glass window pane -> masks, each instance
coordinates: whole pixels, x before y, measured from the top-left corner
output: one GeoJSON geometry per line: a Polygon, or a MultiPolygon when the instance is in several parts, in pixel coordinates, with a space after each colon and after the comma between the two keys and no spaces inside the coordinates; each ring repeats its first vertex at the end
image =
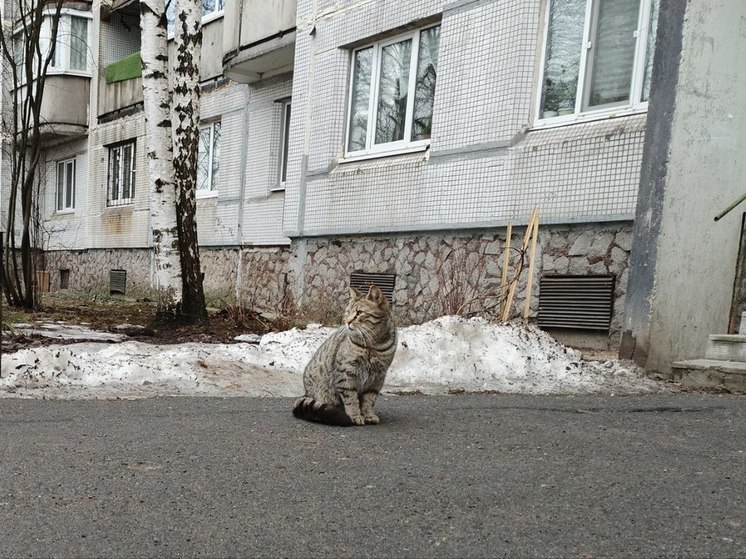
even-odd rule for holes
{"type": "Polygon", "coordinates": [[[65,204],[65,208],[74,208],[74,197],[75,175],[75,168],[74,161],[69,161],[66,166],[66,181],[65,204]]]}
{"type": "Polygon", "coordinates": [[[291,105],[289,103],[285,105],[283,128],[282,135],[283,133],[283,139],[281,157],[281,173],[280,179],[281,183],[285,183],[287,176],[288,153],[289,147],[289,130],[291,111],[291,105]]]}
{"type": "Polygon", "coordinates": [[[123,159],[122,163],[123,173],[122,199],[127,199],[131,198],[131,181],[132,177],[131,173],[132,165],[132,145],[127,145],[122,148],[123,155],[123,159]]]}
{"type": "Polygon", "coordinates": [[[430,139],[431,134],[433,107],[438,61],[438,50],[440,30],[440,25],[420,32],[420,37],[413,114],[413,119],[411,141],[430,139]]]}
{"type": "Polygon", "coordinates": [[[87,70],[87,51],[88,19],[76,17],[71,17],[70,52],[70,68],[74,70],[87,70]]]}
{"type": "Polygon", "coordinates": [[[119,200],[120,167],[121,148],[113,148],[111,151],[111,171],[110,175],[111,179],[111,200],[119,200]]]}
{"type": "Polygon", "coordinates": [[[212,158],[212,171],[211,190],[216,190],[218,186],[218,180],[220,160],[220,150],[221,128],[221,122],[216,122],[213,126],[212,158]]]}
{"type": "Polygon", "coordinates": [[[21,34],[13,38],[13,52],[16,65],[17,78],[19,82],[25,81],[25,42],[21,34]]]}
{"type": "Polygon", "coordinates": [[[208,15],[215,11],[216,7],[216,1],[214,0],[202,0],[202,12],[203,16],[208,15]]]}
{"type": "Polygon", "coordinates": [[[585,19],[586,0],[553,0],[550,11],[543,79],[541,110],[541,118],[555,117],[560,113],[573,113],[575,106],[585,19]]]}
{"type": "Polygon", "coordinates": [[[649,98],[653,61],[655,41],[657,31],[659,4],[659,0],[652,0],[649,18],[648,33],[646,51],[646,57],[645,72],[643,84],[642,101],[647,101],[649,98]]]}
{"type": "Polygon", "coordinates": [[[629,99],[636,44],[635,32],[637,28],[640,0],[601,0],[598,9],[595,37],[593,44],[592,69],[590,87],[588,94],[588,106],[592,107],[629,101],[629,99]]]}
{"type": "Polygon", "coordinates": [[[385,47],[381,51],[381,66],[378,96],[375,143],[380,144],[402,140],[404,136],[410,67],[412,40],[408,39],[385,47]]]}
{"type": "Polygon", "coordinates": [[[64,172],[65,168],[64,163],[59,163],[57,169],[57,176],[56,199],[56,209],[59,210],[63,209],[63,201],[64,179],[64,172]]]}
{"type": "Polygon", "coordinates": [[[371,76],[373,52],[373,48],[369,47],[355,52],[353,61],[354,69],[352,82],[350,116],[348,144],[348,152],[365,150],[368,124],[371,76]]]}
{"type": "Polygon", "coordinates": [[[196,186],[198,190],[205,189],[209,189],[209,183],[208,185],[210,164],[209,156],[210,136],[210,126],[206,126],[201,128],[200,127],[197,164],[197,184],[196,186]]]}

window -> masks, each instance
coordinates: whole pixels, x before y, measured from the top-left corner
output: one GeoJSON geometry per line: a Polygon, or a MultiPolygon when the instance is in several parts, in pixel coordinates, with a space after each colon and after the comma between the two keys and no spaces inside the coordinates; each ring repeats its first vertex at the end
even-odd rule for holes
{"type": "Polygon", "coordinates": [[[108,188],[107,205],[111,206],[124,205],[133,203],[135,192],[135,175],[136,171],[135,160],[135,141],[128,142],[109,147],[108,188]]]}
{"type": "MultiPolygon", "coordinates": [[[[58,25],[55,49],[48,70],[48,74],[74,73],[90,75],[89,60],[89,27],[90,13],[66,10],[61,13],[58,25]]],[[[25,67],[27,51],[29,47],[36,52],[34,47],[26,43],[27,33],[21,28],[15,28],[12,44],[13,56],[17,66],[17,73],[20,84],[26,83],[25,67]]],[[[45,12],[43,18],[39,36],[39,51],[44,60],[48,55],[51,43],[52,23],[52,16],[45,12]]],[[[33,72],[37,71],[38,54],[34,54],[33,72]]]]}
{"type": "Polygon", "coordinates": [[[585,114],[606,114],[610,111],[645,109],[648,97],[659,0],[551,0],[548,6],[545,48],[538,113],[539,120],[555,119],[559,122],[572,121],[585,114]]]}
{"type": "Polygon", "coordinates": [[[76,159],[72,159],[64,161],[57,162],[56,204],[56,211],[61,212],[75,209],[76,168],[76,159]]]}
{"type": "Polygon", "coordinates": [[[349,103],[349,116],[346,147],[348,154],[353,155],[399,150],[428,145],[431,136],[433,105],[437,73],[440,26],[438,25],[356,50],[352,53],[352,70],[349,103]]]}
{"type": "Polygon", "coordinates": [[[200,127],[197,169],[197,191],[202,194],[217,191],[219,171],[220,153],[221,121],[217,121],[200,127]]]}
{"type": "Polygon", "coordinates": [[[281,102],[281,104],[280,141],[279,163],[278,170],[278,189],[284,189],[287,176],[289,137],[291,109],[291,102],[288,100],[281,102]]]}
{"type": "MultiPolygon", "coordinates": [[[[213,20],[222,15],[224,10],[225,0],[202,0],[202,24],[213,20]]],[[[166,0],[166,12],[168,32],[171,37],[174,33],[175,28],[176,6],[176,0],[166,0]]]]}
{"type": "MultiPolygon", "coordinates": [[[[55,51],[50,67],[51,72],[57,71],[66,72],[89,72],[88,56],[89,42],[88,36],[89,32],[89,18],[83,15],[63,14],[59,21],[55,51]]],[[[51,19],[45,19],[45,40],[47,45],[51,36],[51,19]]]]}

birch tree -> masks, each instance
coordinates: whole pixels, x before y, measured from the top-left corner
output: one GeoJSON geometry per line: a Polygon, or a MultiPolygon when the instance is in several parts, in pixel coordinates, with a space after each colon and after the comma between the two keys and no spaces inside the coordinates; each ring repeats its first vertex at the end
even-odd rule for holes
{"type": "Polygon", "coordinates": [[[172,128],[174,145],[174,165],[176,189],[176,214],[183,289],[182,311],[184,318],[196,321],[205,321],[207,317],[199,255],[196,216],[196,196],[200,95],[200,69],[202,33],[201,25],[202,5],[199,0],[179,0],[176,7],[175,30],[175,58],[173,66],[172,128]]]}
{"type": "Polygon", "coordinates": [[[39,210],[39,167],[42,159],[41,130],[43,124],[41,112],[48,70],[54,58],[63,0],[55,0],[50,2],[15,0],[4,4],[0,34],[0,46],[2,50],[2,94],[4,99],[2,119],[3,147],[3,160],[10,168],[7,177],[6,233],[4,251],[6,256],[2,270],[2,283],[8,303],[30,309],[36,306],[38,297],[34,285],[35,268],[34,255],[40,252],[34,245],[33,230],[36,214],[39,210]],[[20,248],[16,243],[20,234],[20,248]]]}
{"type": "Polygon", "coordinates": [[[149,141],[147,156],[150,187],[150,204],[152,235],[155,260],[154,280],[157,293],[157,320],[176,319],[181,312],[182,302],[182,283],[176,220],[176,195],[174,181],[173,152],[171,125],[171,109],[168,74],[168,52],[166,10],[164,0],[140,0],[142,78],[146,134],[149,141]]]}

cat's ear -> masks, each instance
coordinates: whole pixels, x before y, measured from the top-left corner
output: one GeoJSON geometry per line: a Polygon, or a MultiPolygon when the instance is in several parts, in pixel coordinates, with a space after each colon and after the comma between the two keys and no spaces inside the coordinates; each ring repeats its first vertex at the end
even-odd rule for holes
{"type": "Polygon", "coordinates": [[[362,298],[362,294],[356,289],[352,287],[351,286],[349,291],[350,299],[350,300],[354,300],[362,298]]]}
{"type": "Polygon", "coordinates": [[[367,296],[368,299],[380,304],[385,298],[383,294],[379,288],[374,284],[370,286],[367,296]]]}

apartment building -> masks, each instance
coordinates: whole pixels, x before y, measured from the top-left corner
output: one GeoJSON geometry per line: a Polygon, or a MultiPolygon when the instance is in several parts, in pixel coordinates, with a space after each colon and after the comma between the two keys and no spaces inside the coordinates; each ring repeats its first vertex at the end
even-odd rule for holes
{"type": "MultiPolygon", "coordinates": [[[[575,276],[603,279],[596,288],[607,306],[585,318],[567,309],[540,318],[546,323],[620,331],[644,138],[658,0],[594,3],[589,0],[469,1],[227,1],[204,2],[202,69],[203,86],[198,218],[206,291],[214,300],[239,298],[272,308],[289,302],[307,309],[339,304],[353,273],[374,274],[379,281],[390,282],[393,300],[402,319],[416,321],[441,312],[444,274],[489,292],[499,288],[506,228],[511,223],[517,243],[534,207],[538,208],[541,224],[533,278],[532,315],[537,315],[543,279],[564,278],[576,290],[575,276]]],[[[45,222],[48,233],[47,260],[53,288],[107,289],[111,270],[126,270],[126,290],[137,292],[150,287],[151,260],[141,78],[112,70],[139,50],[138,2],[123,0],[110,3],[69,4],[70,25],[85,26],[86,62],[72,55],[81,50],[79,39],[59,73],[64,84],[85,83],[50,92],[65,119],[76,113],[74,134],[57,127],[47,141],[45,222]]],[[[517,300],[525,296],[525,270],[517,300]]]]}
{"type": "MultiPolygon", "coordinates": [[[[674,109],[667,107],[650,130],[647,117],[652,83],[673,98],[685,87],[670,78],[669,56],[687,56],[694,76],[703,79],[714,63],[685,39],[700,40],[697,26],[687,36],[684,8],[666,0],[413,0],[405,3],[386,0],[206,0],[203,4],[202,95],[198,201],[198,225],[206,293],[214,303],[236,300],[270,310],[293,307],[321,315],[340,307],[350,281],[385,283],[401,322],[423,320],[449,310],[446,294],[458,289],[464,297],[493,294],[500,288],[507,229],[512,227],[512,247],[520,243],[533,208],[538,208],[540,222],[529,314],[543,326],[596,331],[611,343],[618,342],[628,304],[635,310],[624,325],[630,340],[651,325],[643,318],[661,277],[640,272],[635,279],[636,292],[628,294],[632,237],[640,247],[659,238],[650,218],[664,212],[654,186],[662,180],[649,166],[661,164],[660,124],[674,109]],[[664,47],[652,72],[656,41],[664,47]],[[672,24],[659,28],[659,14],[672,24]]],[[[61,37],[45,104],[44,222],[46,261],[53,289],[110,289],[112,278],[128,293],[144,293],[150,288],[152,264],[141,81],[136,64],[140,44],[139,5],[133,0],[65,3],[61,37]]],[[[688,8],[699,20],[721,18],[706,29],[736,40],[741,32],[722,26],[738,19],[738,5],[709,12],[697,2],[688,8]]],[[[527,296],[528,270],[523,270],[516,297],[520,307],[527,296]]],[[[735,254],[724,263],[726,283],[733,284],[735,254]]],[[[699,346],[679,338],[676,347],[699,346]]],[[[642,258],[637,269],[650,270],[642,258]]]]}

